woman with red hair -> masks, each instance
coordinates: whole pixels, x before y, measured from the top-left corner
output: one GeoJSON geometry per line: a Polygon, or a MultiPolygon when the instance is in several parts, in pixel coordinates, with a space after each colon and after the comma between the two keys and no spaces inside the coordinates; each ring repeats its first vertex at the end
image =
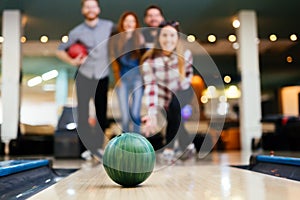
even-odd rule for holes
{"type": "Polygon", "coordinates": [[[130,122],[132,122],[133,127],[132,131],[138,133],[140,132],[141,119],[140,118],[141,103],[143,94],[143,83],[141,75],[140,76],[139,66],[141,55],[141,49],[143,49],[144,39],[142,35],[138,29],[140,27],[137,15],[134,12],[128,11],[122,14],[119,20],[117,29],[117,33],[111,38],[110,47],[110,54],[115,82],[116,86],[116,90],[118,95],[121,115],[122,121],[122,132],[130,132],[130,122]]]}

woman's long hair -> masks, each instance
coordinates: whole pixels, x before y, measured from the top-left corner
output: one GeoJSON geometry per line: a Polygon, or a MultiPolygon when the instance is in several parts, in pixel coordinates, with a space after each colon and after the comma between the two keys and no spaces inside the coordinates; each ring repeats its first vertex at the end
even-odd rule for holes
{"type": "Polygon", "coordinates": [[[114,39],[113,45],[114,46],[110,49],[115,52],[111,52],[113,56],[114,55],[122,55],[122,53],[126,53],[124,51],[124,46],[127,41],[125,31],[123,24],[126,17],[130,15],[134,17],[136,22],[136,30],[133,31],[132,36],[133,41],[132,52],[131,56],[134,58],[137,58],[141,56],[140,49],[142,44],[141,43],[141,32],[137,29],[141,27],[140,26],[139,21],[137,16],[134,12],[130,11],[127,11],[123,13],[119,19],[117,26],[117,33],[121,33],[114,39]]]}

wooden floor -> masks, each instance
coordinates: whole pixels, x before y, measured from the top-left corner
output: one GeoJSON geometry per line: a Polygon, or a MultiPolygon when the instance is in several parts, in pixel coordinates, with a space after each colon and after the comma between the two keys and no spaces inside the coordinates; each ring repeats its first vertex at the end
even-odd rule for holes
{"type": "MultiPolygon", "coordinates": [[[[299,199],[300,193],[300,182],[254,172],[247,170],[231,167],[229,165],[244,165],[249,164],[249,159],[252,152],[232,151],[234,152],[213,152],[203,159],[190,159],[186,161],[179,161],[172,165],[168,165],[158,161],[154,171],[148,179],[139,186],[134,188],[124,188],[113,182],[107,175],[102,165],[94,161],[70,160],[54,160],[53,167],[56,168],[68,167],[73,168],[77,166],[81,169],[60,181],[56,184],[29,198],[38,200],[43,199],[104,199],[183,199],[272,199],[299,199]]],[[[299,154],[294,155],[299,157],[299,154]]]]}

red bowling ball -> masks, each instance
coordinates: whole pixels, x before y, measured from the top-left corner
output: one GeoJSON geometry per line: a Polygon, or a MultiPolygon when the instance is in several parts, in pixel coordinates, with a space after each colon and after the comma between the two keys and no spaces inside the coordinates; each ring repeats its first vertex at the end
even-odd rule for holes
{"type": "Polygon", "coordinates": [[[73,58],[75,58],[79,56],[84,57],[88,55],[87,49],[86,48],[83,44],[79,43],[74,43],[76,44],[71,45],[68,50],[68,52],[67,50],[69,56],[73,58]]]}

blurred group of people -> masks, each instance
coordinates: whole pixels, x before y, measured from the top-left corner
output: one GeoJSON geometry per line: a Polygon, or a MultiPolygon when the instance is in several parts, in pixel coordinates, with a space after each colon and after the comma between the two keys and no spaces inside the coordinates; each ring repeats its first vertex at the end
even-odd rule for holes
{"type": "Polygon", "coordinates": [[[134,132],[143,134],[146,138],[158,133],[158,113],[162,112],[166,119],[166,145],[164,151],[174,153],[174,140],[178,138],[180,148],[184,151],[191,141],[181,119],[181,108],[192,97],[191,81],[193,74],[193,57],[191,52],[183,47],[180,42],[179,22],[173,21],[166,21],[161,8],[155,5],[151,5],[145,9],[143,20],[147,27],[141,27],[140,22],[135,12],[126,10],[120,17],[116,26],[112,21],[100,18],[101,8],[98,0],[82,0],[81,4],[84,21],[69,32],[68,42],[59,44],[57,54],[58,58],[78,68],[76,76],[76,80],[78,123],[78,132],[81,139],[88,149],[101,157],[101,148],[104,140],[104,136],[107,123],[107,97],[109,85],[109,75],[112,70],[121,116],[121,127],[123,132],[134,132]],[[96,127],[96,135],[88,134],[89,103],[90,99],[94,99],[97,120],[96,127]],[[70,57],[67,52],[68,48],[76,42],[80,42],[87,48],[88,56],[79,55],[74,58],[70,57]],[[147,110],[145,115],[141,117],[142,99],[144,97],[147,110]]]}

